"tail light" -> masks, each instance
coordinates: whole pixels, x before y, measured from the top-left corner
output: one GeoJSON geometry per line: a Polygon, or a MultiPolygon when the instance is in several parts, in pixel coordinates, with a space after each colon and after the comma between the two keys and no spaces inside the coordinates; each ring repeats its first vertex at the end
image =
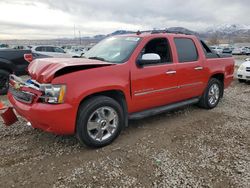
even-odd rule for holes
{"type": "Polygon", "coordinates": [[[33,59],[33,55],[31,54],[24,54],[24,58],[27,62],[31,63],[33,59]]]}

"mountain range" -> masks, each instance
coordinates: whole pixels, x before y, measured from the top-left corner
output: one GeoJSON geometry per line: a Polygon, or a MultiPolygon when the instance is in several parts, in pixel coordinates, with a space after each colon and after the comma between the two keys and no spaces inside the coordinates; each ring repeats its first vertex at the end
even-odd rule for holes
{"type": "MultiPolygon", "coordinates": [[[[218,40],[234,42],[250,42],[250,25],[224,24],[226,25],[220,25],[212,27],[210,27],[204,30],[200,31],[195,31],[182,27],[173,27],[167,28],[167,31],[171,32],[192,34],[198,36],[203,39],[208,40],[215,37],[219,39],[218,40]]],[[[107,35],[97,35],[93,37],[96,39],[102,39],[108,36],[112,36],[132,33],[136,31],[118,30],[114,32],[107,35]]]]}
{"type": "MultiPolygon", "coordinates": [[[[187,28],[181,27],[173,27],[167,28],[167,31],[179,33],[179,32],[184,33],[195,35],[206,41],[211,45],[213,44],[230,43],[250,43],[250,25],[224,24],[226,25],[221,25],[210,27],[200,31],[194,31],[187,28]]],[[[75,45],[85,45],[94,44],[107,37],[112,36],[124,34],[134,33],[138,31],[118,30],[106,35],[102,34],[96,35],[92,37],[86,36],[88,37],[74,38],[61,38],[45,40],[9,40],[1,41],[2,43],[6,43],[12,45],[39,45],[43,44],[68,45],[70,44],[75,45]]]]}

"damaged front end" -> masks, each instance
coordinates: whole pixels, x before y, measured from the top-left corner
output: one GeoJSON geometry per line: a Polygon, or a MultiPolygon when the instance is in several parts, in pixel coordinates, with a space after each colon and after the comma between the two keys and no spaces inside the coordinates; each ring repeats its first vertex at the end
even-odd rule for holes
{"type": "MultiPolygon", "coordinates": [[[[9,88],[9,95],[10,95],[16,100],[24,104],[28,105],[32,105],[32,104],[37,102],[41,103],[54,104],[61,104],[64,102],[64,98],[66,91],[66,85],[41,84],[34,80],[29,79],[25,81],[18,77],[14,75],[10,75],[9,88]]],[[[18,119],[13,109],[13,107],[8,107],[2,106],[2,108],[0,108],[0,113],[4,123],[7,127],[13,124],[18,121],[18,119]]]]}
{"type": "Polygon", "coordinates": [[[30,79],[26,81],[24,81],[20,78],[14,75],[10,75],[10,87],[9,91],[13,96],[15,99],[21,102],[25,103],[30,104],[34,102],[48,103],[51,104],[62,104],[64,101],[64,99],[66,91],[66,85],[41,84],[34,80],[30,79]]]}

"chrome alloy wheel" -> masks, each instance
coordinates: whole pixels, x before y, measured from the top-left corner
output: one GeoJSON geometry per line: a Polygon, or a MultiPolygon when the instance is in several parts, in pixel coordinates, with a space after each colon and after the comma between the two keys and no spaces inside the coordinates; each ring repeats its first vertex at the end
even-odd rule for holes
{"type": "Polygon", "coordinates": [[[208,102],[209,100],[210,105],[215,106],[218,101],[220,97],[220,88],[218,84],[214,83],[209,89],[208,98],[208,102]]]}
{"type": "Polygon", "coordinates": [[[87,130],[90,137],[94,140],[100,142],[104,141],[110,138],[116,131],[118,126],[119,120],[118,113],[111,107],[106,107],[108,106],[99,108],[93,112],[88,120],[87,125],[87,130]]]}

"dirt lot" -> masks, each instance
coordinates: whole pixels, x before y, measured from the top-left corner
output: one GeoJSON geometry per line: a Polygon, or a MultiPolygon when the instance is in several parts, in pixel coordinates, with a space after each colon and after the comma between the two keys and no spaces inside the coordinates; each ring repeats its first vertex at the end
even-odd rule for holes
{"type": "Polygon", "coordinates": [[[225,96],[217,108],[209,111],[193,106],[142,120],[130,122],[130,127],[126,129],[118,139],[111,145],[101,149],[95,150],[80,146],[74,137],[57,136],[32,129],[22,121],[9,128],[4,127],[2,121],[0,127],[0,177],[1,187],[250,187],[250,85],[240,84],[235,81],[230,89],[225,92],[225,96]]]}

